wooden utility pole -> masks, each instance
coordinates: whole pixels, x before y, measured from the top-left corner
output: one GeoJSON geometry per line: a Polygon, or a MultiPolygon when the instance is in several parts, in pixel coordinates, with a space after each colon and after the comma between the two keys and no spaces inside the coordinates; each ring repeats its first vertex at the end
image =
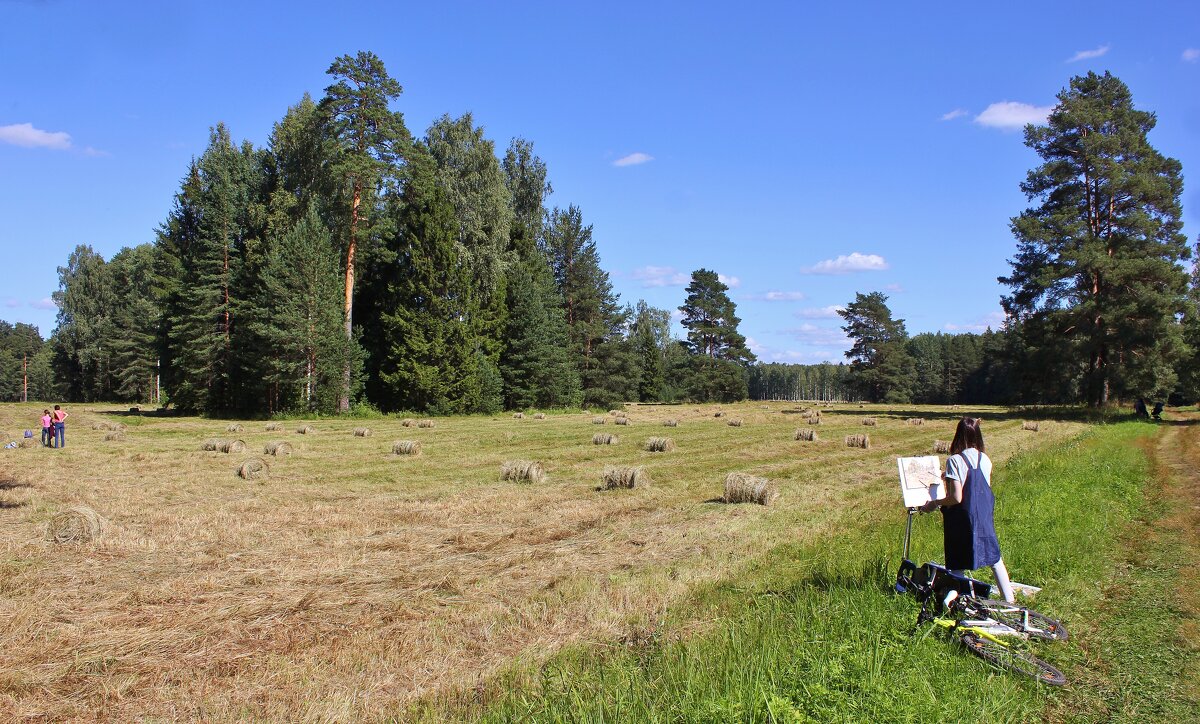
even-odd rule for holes
{"type": "Polygon", "coordinates": [[[28,400],[28,359],[27,353],[23,355],[23,387],[22,402],[27,404],[28,400]]]}

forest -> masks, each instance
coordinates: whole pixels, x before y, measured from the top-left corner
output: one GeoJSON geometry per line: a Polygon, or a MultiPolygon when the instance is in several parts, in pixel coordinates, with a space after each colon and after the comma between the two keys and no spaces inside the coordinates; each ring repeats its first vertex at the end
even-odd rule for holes
{"type": "Polygon", "coordinates": [[[621,301],[604,271],[592,230],[578,205],[547,206],[553,190],[547,167],[529,140],[514,137],[501,155],[471,114],[441,117],[416,137],[393,106],[403,91],[375,54],[362,52],[337,58],[328,69],[331,82],[318,101],[306,94],[274,125],[265,149],[235,139],[221,122],[212,127],[206,150],[182,171],[180,185],[153,242],[122,249],[109,259],[80,244],[59,271],[58,324],[47,342],[28,324],[0,328],[0,398],[30,398],[147,402],[204,415],[267,416],[287,412],[418,411],[441,414],[546,408],[609,407],[627,401],[657,402],[797,399],[932,403],[1080,403],[1098,406],[1135,396],[1198,398],[1198,276],[1185,265],[1192,252],[1181,230],[1182,168],[1148,144],[1155,115],[1134,108],[1129,88],[1110,74],[1078,76],[1063,90],[1046,126],[1027,126],[1024,140],[1043,160],[1021,186],[1032,205],[1011,220],[1015,241],[1002,328],[977,334],[909,333],[879,292],[859,293],[840,310],[852,347],[844,364],[760,364],[745,342],[728,288],[711,269],[694,270],[679,312],[685,338],[672,334],[672,310],[621,301]]]}

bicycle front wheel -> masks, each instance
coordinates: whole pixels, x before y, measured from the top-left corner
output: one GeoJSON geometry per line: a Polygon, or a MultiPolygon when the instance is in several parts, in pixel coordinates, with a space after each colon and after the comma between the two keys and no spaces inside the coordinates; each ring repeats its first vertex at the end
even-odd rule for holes
{"type": "Polygon", "coordinates": [[[1061,671],[1024,650],[999,643],[970,632],[965,632],[961,634],[961,642],[973,653],[991,664],[1032,678],[1043,684],[1054,686],[1063,686],[1067,680],[1061,671]]]}
{"type": "Polygon", "coordinates": [[[1068,637],[1067,629],[1061,622],[1019,605],[1011,604],[999,600],[970,597],[963,597],[961,607],[967,618],[977,618],[994,620],[1029,636],[1048,640],[1065,641],[1068,637]]]}

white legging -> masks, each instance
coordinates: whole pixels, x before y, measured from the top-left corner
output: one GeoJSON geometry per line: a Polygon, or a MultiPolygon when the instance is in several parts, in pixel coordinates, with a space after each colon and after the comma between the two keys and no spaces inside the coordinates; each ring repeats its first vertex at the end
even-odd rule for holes
{"type": "MultiPolygon", "coordinates": [[[[1004,600],[1008,603],[1015,603],[1015,598],[1006,567],[1002,559],[1000,559],[991,567],[997,583],[999,587],[1004,600]]],[[[964,570],[957,570],[952,573],[964,576],[969,577],[970,571],[964,570]]]]}

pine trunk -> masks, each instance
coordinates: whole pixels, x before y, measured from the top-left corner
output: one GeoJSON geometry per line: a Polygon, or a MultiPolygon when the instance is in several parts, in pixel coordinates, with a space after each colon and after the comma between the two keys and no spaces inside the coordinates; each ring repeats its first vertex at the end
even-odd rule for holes
{"type": "MultiPolygon", "coordinates": [[[[352,325],[353,305],[353,296],[355,276],[356,239],[362,191],[362,182],[356,179],[354,183],[351,212],[351,219],[345,278],[345,298],[344,303],[345,325],[345,333],[348,341],[353,339],[352,325]]],[[[339,410],[343,412],[349,412],[349,398],[351,382],[351,371],[350,362],[347,358],[343,371],[343,388],[341,397],[339,401],[339,410]]]]}

